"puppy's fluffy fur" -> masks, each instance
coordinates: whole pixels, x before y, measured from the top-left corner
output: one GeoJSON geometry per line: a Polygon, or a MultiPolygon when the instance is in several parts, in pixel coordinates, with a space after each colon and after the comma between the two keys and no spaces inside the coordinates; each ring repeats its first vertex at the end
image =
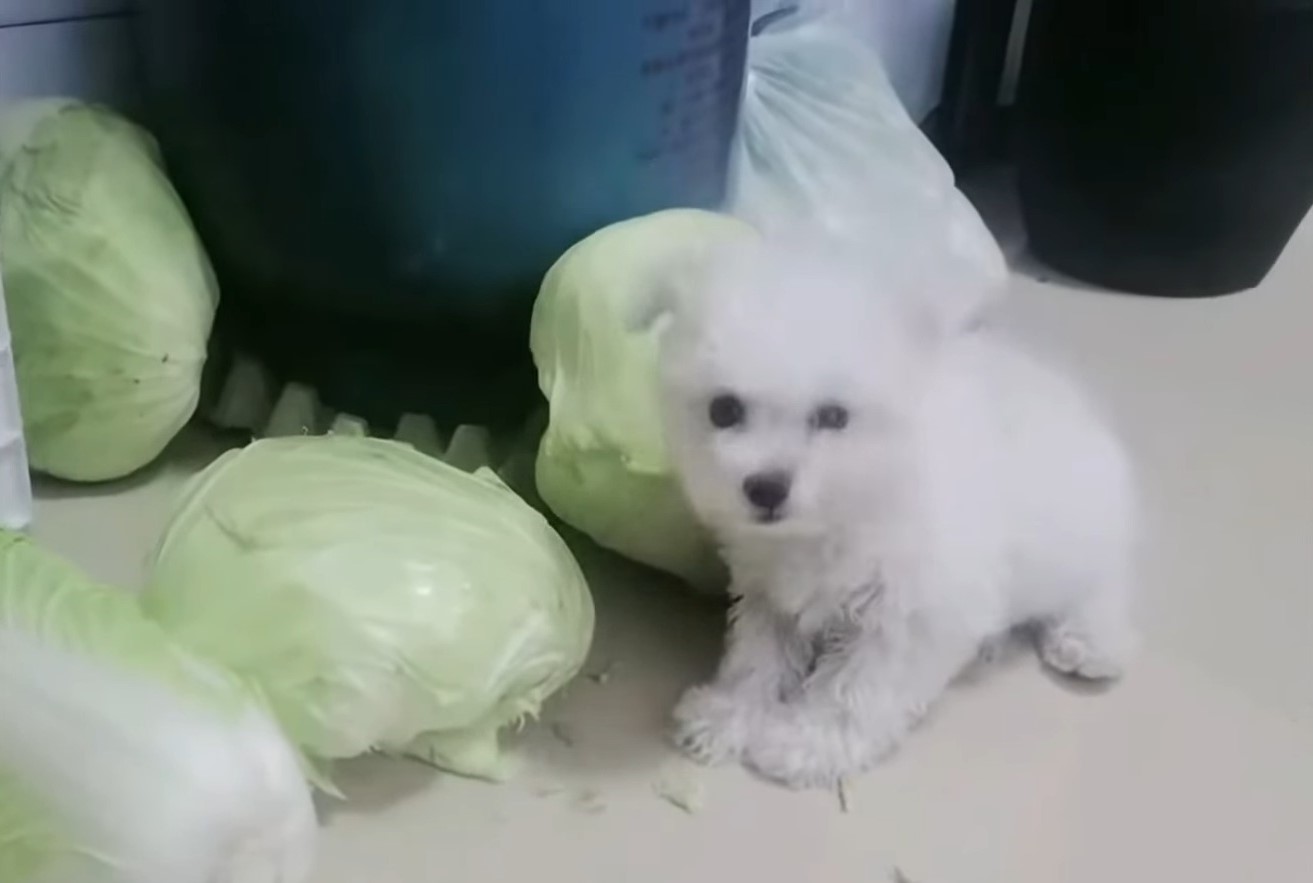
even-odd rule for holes
{"type": "Polygon", "coordinates": [[[970,308],[871,266],[852,250],[801,240],[764,242],[708,258],[688,279],[663,331],[662,380],[670,448],[690,503],[723,547],[736,599],[724,659],[712,683],[689,690],[675,712],[678,745],[703,762],[740,760],[765,777],[793,787],[826,786],[871,766],[896,747],[950,682],[993,641],[1023,623],[1035,625],[1042,660],[1061,673],[1100,680],[1119,676],[1132,641],[1127,616],[1134,507],[1132,477],[1118,441],[1070,382],[969,322],[970,308]]]}

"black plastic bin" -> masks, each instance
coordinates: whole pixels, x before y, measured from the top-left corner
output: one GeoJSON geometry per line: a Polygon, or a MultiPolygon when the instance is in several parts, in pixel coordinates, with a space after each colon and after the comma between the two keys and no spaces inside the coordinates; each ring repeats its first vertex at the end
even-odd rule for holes
{"type": "Polygon", "coordinates": [[[1262,281],[1313,203],[1313,2],[1309,0],[1034,0],[1020,91],[1017,142],[1022,205],[1034,255],[1056,269],[1090,283],[1136,293],[1182,297],[1219,295],[1250,288],[1262,281]]]}

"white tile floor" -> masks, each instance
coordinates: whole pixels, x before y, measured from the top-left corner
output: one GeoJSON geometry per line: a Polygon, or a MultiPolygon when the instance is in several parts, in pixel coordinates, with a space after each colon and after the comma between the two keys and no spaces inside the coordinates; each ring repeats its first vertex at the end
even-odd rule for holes
{"type": "MultiPolygon", "coordinates": [[[[582,679],[546,718],[568,725],[572,746],[538,726],[522,738],[527,764],[519,780],[499,788],[447,778],[403,762],[373,759],[348,765],[340,776],[350,802],[325,806],[322,862],[314,883],[448,883],[518,879],[650,883],[677,881],[886,881],[901,873],[916,883],[1222,883],[1307,880],[1313,857],[1313,441],[1313,221],[1309,222],[1263,289],[1215,301],[1178,302],[1115,296],[1017,277],[1009,319],[1024,336],[1084,376],[1118,416],[1142,469],[1150,531],[1143,570],[1146,653],[1126,684],[1102,695],[1081,694],[1052,681],[1024,654],[953,693],[903,753],[850,788],[847,814],[833,794],[792,794],[761,785],[734,769],[697,773],[705,806],[687,815],[657,797],[654,787],[673,767],[660,737],[664,714],[679,690],[712,664],[718,636],[717,615],[650,577],[590,553],[600,620],[593,670],[615,666],[605,685],[582,679]]],[[[177,483],[206,459],[209,443],[193,437],[141,481],[86,493],[40,487],[37,535],[102,578],[133,584],[177,483]]]]}

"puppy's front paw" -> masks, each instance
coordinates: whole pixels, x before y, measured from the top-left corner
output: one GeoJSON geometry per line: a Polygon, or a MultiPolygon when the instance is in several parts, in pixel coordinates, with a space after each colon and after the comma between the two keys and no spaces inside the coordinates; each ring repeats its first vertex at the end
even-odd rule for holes
{"type": "Polygon", "coordinates": [[[728,691],[712,686],[693,687],[686,692],[676,706],[673,713],[673,740],[678,748],[696,762],[708,765],[715,765],[738,759],[745,746],[748,728],[749,711],[738,698],[728,691]]]}
{"type": "Polygon", "coordinates": [[[863,739],[849,727],[839,724],[829,725],[825,722],[783,718],[774,720],[753,734],[746,751],[745,763],[753,772],[769,781],[794,789],[833,788],[841,781],[864,771],[873,765],[882,753],[875,741],[863,739]]]}

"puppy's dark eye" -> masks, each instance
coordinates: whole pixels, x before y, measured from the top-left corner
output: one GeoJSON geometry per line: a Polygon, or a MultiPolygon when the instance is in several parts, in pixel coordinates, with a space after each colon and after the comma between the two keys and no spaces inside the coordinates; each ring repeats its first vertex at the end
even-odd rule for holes
{"type": "Polygon", "coordinates": [[[844,406],[832,403],[819,406],[810,417],[810,424],[813,429],[824,431],[840,431],[846,428],[850,419],[849,411],[844,406]]]}
{"type": "Polygon", "coordinates": [[[746,417],[746,407],[741,399],[731,394],[722,394],[714,397],[709,404],[708,414],[711,425],[718,429],[730,429],[741,425],[746,417]]]}

